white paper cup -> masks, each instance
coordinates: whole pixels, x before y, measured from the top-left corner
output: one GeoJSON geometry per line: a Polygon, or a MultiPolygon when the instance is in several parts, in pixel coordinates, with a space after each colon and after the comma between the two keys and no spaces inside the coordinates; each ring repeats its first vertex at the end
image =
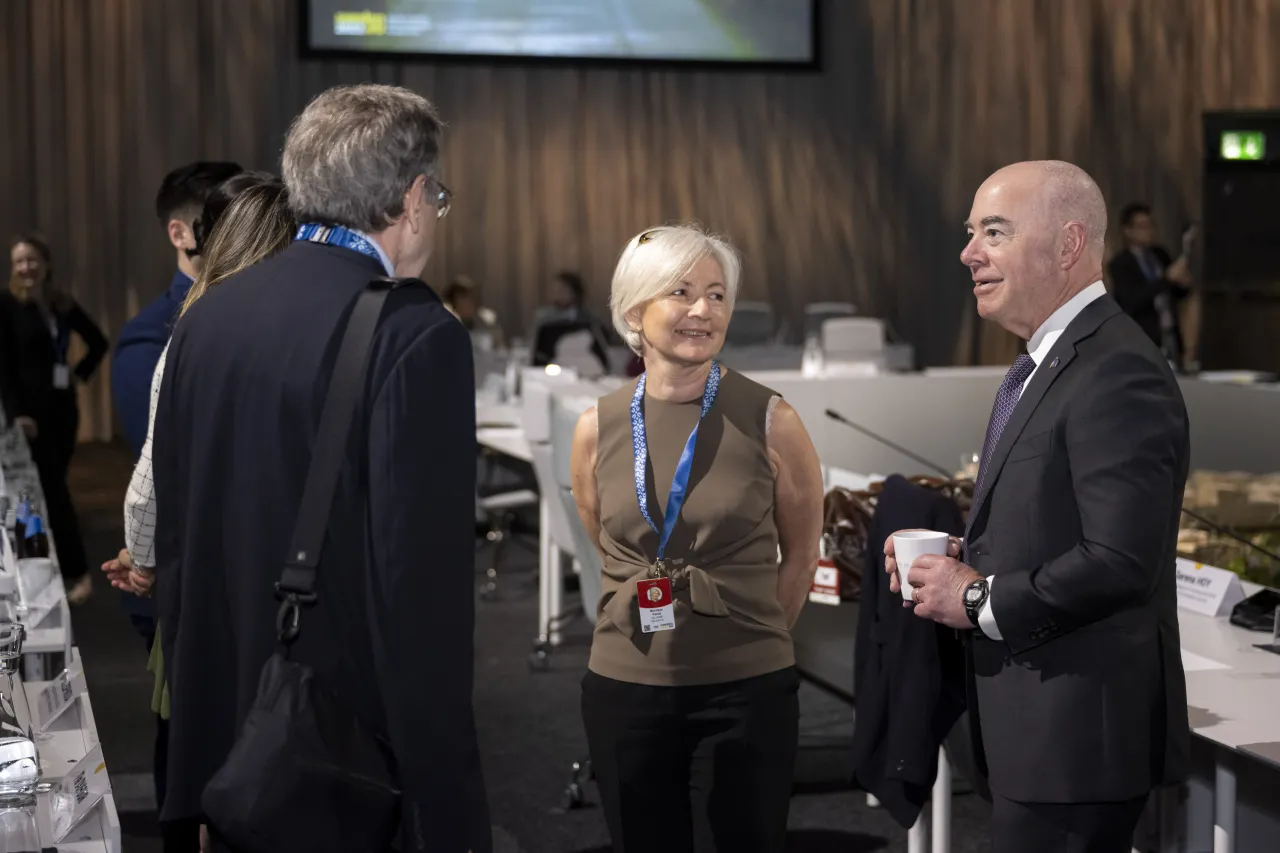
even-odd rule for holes
{"type": "Polygon", "coordinates": [[[919,556],[930,554],[946,556],[950,537],[947,533],[927,530],[913,530],[900,532],[893,535],[895,553],[902,596],[905,601],[913,601],[913,588],[908,584],[909,568],[919,556]]]}

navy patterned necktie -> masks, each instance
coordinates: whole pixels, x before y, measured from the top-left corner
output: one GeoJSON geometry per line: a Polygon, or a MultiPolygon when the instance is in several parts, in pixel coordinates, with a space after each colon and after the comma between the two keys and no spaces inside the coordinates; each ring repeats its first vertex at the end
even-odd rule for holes
{"type": "Polygon", "coordinates": [[[1000,385],[990,419],[983,447],[975,489],[975,500],[980,493],[990,460],[1005,428],[1020,398],[1022,387],[1035,368],[1035,361],[1026,352],[1019,354],[1000,385]]]}

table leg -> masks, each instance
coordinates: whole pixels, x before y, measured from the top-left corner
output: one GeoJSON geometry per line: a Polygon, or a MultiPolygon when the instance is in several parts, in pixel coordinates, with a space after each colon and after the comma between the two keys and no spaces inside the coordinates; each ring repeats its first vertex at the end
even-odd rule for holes
{"type": "Polygon", "coordinates": [[[564,581],[563,577],[564,555],[558,546],[553,543],[550,547],[550,562],[548,576],[548,604],[550,619],[549,641],[553,647],[560,645],[562,637],[559,627],[559,619],[563,613],[562,604],[564,581]]]}
{"type": "Polygon", "coordinates": [[[951,816],[952,778],[948,757],[944,746],[939,751],[938,771],[932,791],[932,853],[950,853],[951,831],[951,816]]]}
{"type": "Polygon", "coordinates": [[[928,835],[929,821],[923,808],[917,820],[908,833],[908,853],[928,853],[928,835]]]}
{"type": "Polygon", "coordinates": [[[537,630],[540,640],[548,641],[550,632],[551,606],[550,597],[551,565],[553,561],[553,548],[550,535],[551,524],[549,506],[545,496],[540,499],[539,510],[539,561],[538,570],[539,592],[538,623],[537,630]]]}
{"type": "Polygon", "coordinates": [[[1235,847],[1237,799],[1235,771],[1228,765],[1229,757],[1219,750],[1215,771],[1214,813],[1215,811],[1213,853],[1234,853],[1235,847]]]}

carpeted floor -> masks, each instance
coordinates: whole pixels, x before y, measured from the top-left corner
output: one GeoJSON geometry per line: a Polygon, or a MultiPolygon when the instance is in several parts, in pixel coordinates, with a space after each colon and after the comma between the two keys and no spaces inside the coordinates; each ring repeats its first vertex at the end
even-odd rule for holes
{"type": "MultiPolygon", "coordinates": [[[[585,758],[585,741],[579,715],[579,685],[587,659],[588,628],[580,618],[567,627],[565,644],[553,653],[548,671],[532,672],[527,662],[536,629],[536,579],[533,547],[512,546],[505,556],[498,601],[477,603],[475,706],[493,822],[496,853],[607,853],[610,847],[593,785],[584,786],[585,805],[566,811],[562,800],[573,762],[585,758]]],[[[92,703],[121,812],[124,853],[160,851],[151,787],[154,723],[149,710],[151,678],[145,671],[146,649],[130,624],[114,592],[100,582],[91,601],[73,612],[75,635],[85,661],[92,703]]],[[[856,853],[906,850],[906,833],[881,810],[867,807],[864,794],[846,789],[853,714],[846,704],[805,683],[801,690],[801,748],[791,812],[787,853],[856,853]]],[[[127,449],[117,445],[83,445],[73,465],[72,489],[80,508],[91,565],[113,556],[123,540],[121,503],[131,467],[127,449]]],[[[975,795],[959,795],[953,803],[953,853],[986,850],[987,806],[975,795]]],[[[478,552],[477,566],[487,566],[487,551],[478,552]]]]}

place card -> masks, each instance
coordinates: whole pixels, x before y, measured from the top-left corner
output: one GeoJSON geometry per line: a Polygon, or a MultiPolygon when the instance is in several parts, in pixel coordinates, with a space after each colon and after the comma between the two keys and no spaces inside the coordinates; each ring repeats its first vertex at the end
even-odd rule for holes
{"type": "Polygon", "coordinates": [[[98,744],[53,786],[50,807],[51,822],[55,842],[60,844],[64,842],[74,827],[82,821],[97,805],[110,790],[101,744],[98,744]]]}
{"type": "Polygon", "coordinates": [[[837,606],[841,604],[838,570],[832,560],[824,558],[819,561],[809,595],[809,601],[820,604],[837,606]]]}
{"type": "Polygon", "coordinates": [[[74,704],[78,696],[86,692],[87,688],[83,672],[64,669],[38,694],[36,706],[36,731],[42,734],[48,732],[52,723],[74,704]]]}
{"type": "Polygon", "coordinates": [[[1190,612],[1212,617],[1229,616],[1233,607],[1246,597],[1238,575],[1233,572],[1184,559],[1179,557],[1176,562],[1177,596],[1179,607],[1190,612]]]}

